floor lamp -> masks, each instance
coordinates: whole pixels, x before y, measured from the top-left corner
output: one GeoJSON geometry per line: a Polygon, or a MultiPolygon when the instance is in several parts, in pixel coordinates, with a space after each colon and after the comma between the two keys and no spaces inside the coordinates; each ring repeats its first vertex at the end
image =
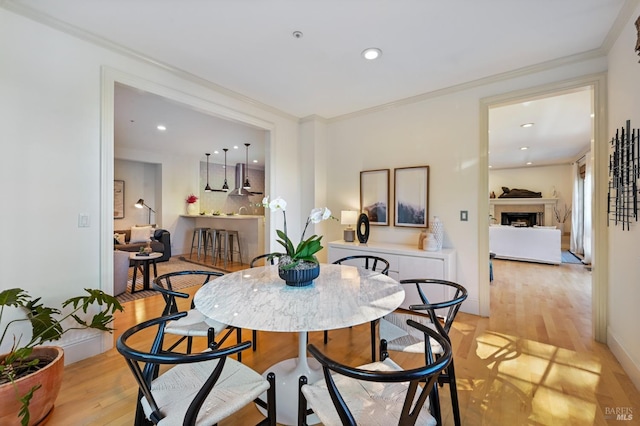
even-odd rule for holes
{"type": "Polygon", "coordinates": [[[155,209],[154,211],[152,208],[145,204],[143,199],[139,199],[137,203],[135,205],[136,208],[141,208],[145,207],[149,210],[148,217],[148,223],[151,224],[151,219],[150,221],[151,216],[151,212],[155,213],[155,209]]]}

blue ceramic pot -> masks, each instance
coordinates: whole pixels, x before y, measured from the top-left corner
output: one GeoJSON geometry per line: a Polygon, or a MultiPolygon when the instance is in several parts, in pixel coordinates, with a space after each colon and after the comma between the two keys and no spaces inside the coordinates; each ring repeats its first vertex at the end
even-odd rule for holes
{"type": "Polygon", "coordinates": [[[288,270],[280,269],[278,270],[280,278],[284,280],[287,285],[297,287],[302,287],[307,286],[312,284],[314,279],[316,279],[319,275],[320,269],[320,265],[316,263],[314,267],[306,269],[292,269],[288,270]]]}

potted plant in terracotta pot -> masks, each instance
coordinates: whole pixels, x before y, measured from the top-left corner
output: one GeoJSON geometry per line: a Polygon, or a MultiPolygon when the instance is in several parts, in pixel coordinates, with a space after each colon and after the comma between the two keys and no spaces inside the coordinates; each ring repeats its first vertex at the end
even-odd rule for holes
{"type": "Polygon", "coordinates": [[[108,326],[114,320],[113,313],[124,310],[116,298],[96,289],[84,289],[88,294],[68,299],[62,303],[61,309],[45,306],[40,302],[41,298],[34,298],[24,290],[19,288],[12,288],[0,292],[0,323],[3,327],[0,337],[0,346],[6,339],[12,343],[9,352],[0,356],[0,424],[7,425],[20,424],[24,426],[36,424],[46,416],[52,408],[60,388],[64,363],[63,349],[56,346],[40,346],[45,343],[58,340],[69,330],[93,329],[110,332],[114,330],[108,326]],[[30,323],[32,333],[30,337],[17,333],[14,328],[17,324],[26,321],[30,323]],[[23,315],[14,315],[8,320],[3,321],[3,315],[8,316],[11,309],[21,310],[23,315]],[[94,311],[95,307],[100,309],[88,319],[81,318],[81,314],[94,311]]]}

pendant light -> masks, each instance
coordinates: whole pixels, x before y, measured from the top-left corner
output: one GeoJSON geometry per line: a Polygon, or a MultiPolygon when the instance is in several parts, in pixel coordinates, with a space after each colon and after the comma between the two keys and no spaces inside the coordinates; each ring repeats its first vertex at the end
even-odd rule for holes
{"type": "Polygon", "coordinates": [[[206,185],[204,189],[204,192],[211,192],[212,190],[209,184],[209,159],[210,153],[206,153],[207,161],[207,165],[206,174],[207,178],[206,181],[206,185]]]}
{"type": "Polygon", "coordinates": [[[243,188],[248,190],[252,188],[251,187],[248,177],[248,150],[250,145],[249,143],[245,143],[246,149],[246,156],[245,173],[245,177],[244,181],[243,188]]]}
{"type": "Polygon", "coordinates": [[[227,181],[227,153],[228,149],[226,148],[223,149],[225,156],[224,164],[225,172],[225,176],[224,183],[222,187],[222,191],[227,192],[229,189],[227,181]]]}

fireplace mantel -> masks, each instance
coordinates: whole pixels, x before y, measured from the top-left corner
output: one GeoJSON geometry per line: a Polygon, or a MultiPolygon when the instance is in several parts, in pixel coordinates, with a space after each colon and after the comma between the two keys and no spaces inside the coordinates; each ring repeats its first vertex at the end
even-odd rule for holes
{"type": "Polygon", "coordinates": [[[495,198],[490,200],[490,205],[536,205],[540,204],[553,206],[557,203],[558,199],[556,198],[495,198]]]}
{"type": "Polygon", "coordinates": [[[505,207],[510,208],[515,208],[519,211],[523,211],[544,212],[543,219],[545,226],[553,226],[553,209],[559,199],[556,198],[494,198],[490,200],[490,216],[499,220],[496,210],[500,213],[505,210],[505,207]]]}

